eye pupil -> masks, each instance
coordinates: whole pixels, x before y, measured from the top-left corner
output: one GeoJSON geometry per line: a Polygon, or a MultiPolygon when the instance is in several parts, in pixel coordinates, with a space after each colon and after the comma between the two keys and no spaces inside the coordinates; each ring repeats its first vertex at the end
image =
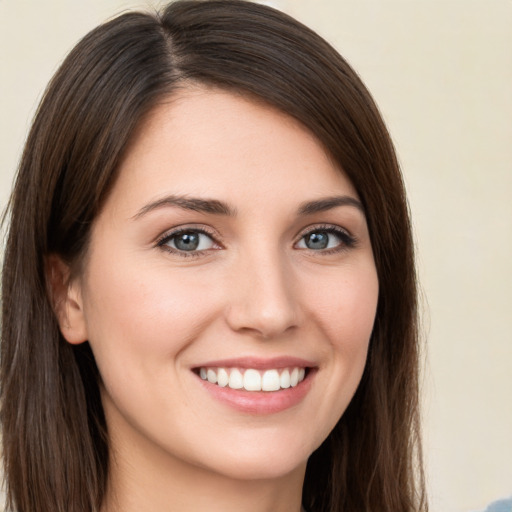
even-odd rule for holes
{"type": "Polygon", "coordinates": [[[308,234],[305,238],[305,242],[306,246],[310,249],[323,249],[327,248],[329,242],[329,238],[328,233],[324,232],[315,232],[308,234]]]}
{"type": "Polygon", "coordinates": [[[187,233],[182,233],[177,236],[176,237],[174,242],[177,249],[185,251],[192,251],[197,249],[199,245],[199,234],[192,232],[185,232],[187,233]]]}

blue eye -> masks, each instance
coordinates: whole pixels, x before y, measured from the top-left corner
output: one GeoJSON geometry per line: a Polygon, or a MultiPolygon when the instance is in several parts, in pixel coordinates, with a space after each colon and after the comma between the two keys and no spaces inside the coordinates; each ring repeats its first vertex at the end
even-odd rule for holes
{"type": "Polygon", "coordinates": [[[177,252],[199,252],[214,248],[216,245],[214,241],[210,235],[199,230],[192,230],[182,230],[171,234],[162,239],[158,244],[161,247],[168,248],[177,252]]]}
{"type": "Polygon", "coordinates": [[[313,230],[303,235],[297,244],[297,247],[301,249],[307,249],[315,251],[323,251],[333,249],[340,249],[352,247],[355,243],[354,238],[344,231],[340,229],[330,227],[322,229],[322,228],[313,230]]]}

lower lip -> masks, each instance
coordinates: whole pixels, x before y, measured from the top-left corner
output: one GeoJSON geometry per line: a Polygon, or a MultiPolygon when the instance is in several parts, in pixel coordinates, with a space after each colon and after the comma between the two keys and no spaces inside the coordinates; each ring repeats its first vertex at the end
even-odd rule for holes
{"type": "Polygon", "coordinates": [[[300,382],[297,386],[270,392],[262,391],[255,391],[237,390],[226,387],[221,387],[202,379],[198,378],[203,386],[214,398],[241,412],[260,415],[277,413],[288,409],[300,403],[304,398],[310,389],[315,372],[313,370],[309,370],[304,380],[300,382]]]}

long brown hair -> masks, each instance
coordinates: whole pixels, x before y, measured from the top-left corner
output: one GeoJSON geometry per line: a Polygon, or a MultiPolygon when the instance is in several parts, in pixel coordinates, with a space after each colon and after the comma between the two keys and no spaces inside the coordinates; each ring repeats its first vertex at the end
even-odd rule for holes
{"type": "Polygon", "coordinates": [[[360,386],[348,408],[321,447],[309,458],[303,494],[304,504],[314,512],[406,512],[426,510],[418,422],[418,349],[415,270],[409,217],[401,175],[391,140],[369,92],[345,60],[319,36],[288,16],[268,7],[239,0],[173,2],[159,15],[127,13],[93,30],[74,48],[49,84],[37,113],[25,147],[9,207],[9,227],[2,277],[1,417],[8,508],[22,512],[91,512],[100,509],[108,478],[109,440],[99,394],[97,369],[88,343],[73,347],[61,337],[48,292],[45,262],[50,254],[57,254],[77,273],[86,253],[91,227],[116,178],[117,167],[137,125],[159,100],[191,82],[206,84],[252,97],[292,115],[311,131],[350,178],[365,206],[381,293],[367,363],[360,386]]]}

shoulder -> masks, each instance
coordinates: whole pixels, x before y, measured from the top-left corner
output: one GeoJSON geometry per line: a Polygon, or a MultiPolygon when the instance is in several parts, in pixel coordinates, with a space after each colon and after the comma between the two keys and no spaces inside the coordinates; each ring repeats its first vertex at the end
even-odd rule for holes
{"type": "Polygon", "coordinates": [[[489,505],[488,506],[483,512],[512,512],[512,495],[511,497],[499,500],[494,502],[489,505]]]}

